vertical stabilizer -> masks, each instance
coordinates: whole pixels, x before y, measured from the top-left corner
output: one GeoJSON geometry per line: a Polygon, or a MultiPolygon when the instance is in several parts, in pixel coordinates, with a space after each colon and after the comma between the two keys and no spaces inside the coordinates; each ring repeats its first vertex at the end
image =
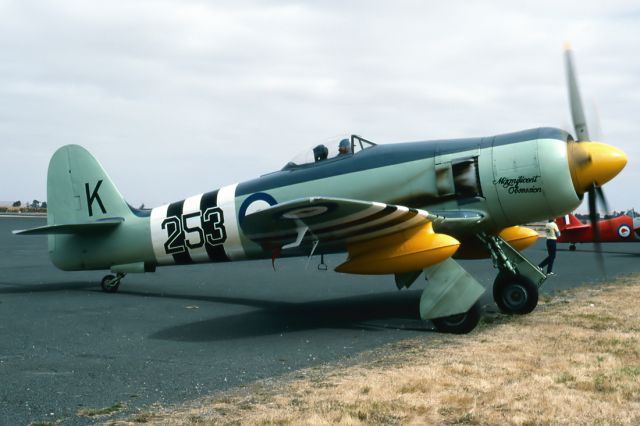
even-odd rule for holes
{"type": "Polygon", "coordinates": [[[102,219],[117,217],[125,218],[133,214],[131,210],[99,162],[85,149],[78,145],[67,145],[57,150],[49,162],[47,185],[48,225],[83,223],[92,222],[102,219]]]}
{"type": "Polygon", "coordinates": [[[564,216],[558,217],[555,221],[560,231],[562,232],[567,229],[575,228],[579,227],[581,228],[586,226],[572,213],[564,216]]]}

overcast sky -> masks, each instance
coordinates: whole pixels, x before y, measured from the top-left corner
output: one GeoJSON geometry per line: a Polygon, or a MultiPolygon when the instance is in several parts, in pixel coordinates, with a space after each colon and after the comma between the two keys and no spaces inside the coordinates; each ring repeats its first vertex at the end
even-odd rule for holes
{"type": "Polygon", "coordinates": [[[154,206],[277,170],[307,146],[339,134],[355,133],[378,143],[491,135],[540,126],[570,127],[562,54],[563,42],[571,39],[592,134],[624,150],[631,159],[622,174],[604,188],[613,209],[640,208],[639,178],[640,46],[640,3],[629,1],[524,2],[400,1],[326,1],[322,2],[254,1],[42,1],[0,0],[0,200],[46,200],[46,172],[49,158],[58,147],[71,143],[83,145],[98,158],[130,204],[154,206]]]}

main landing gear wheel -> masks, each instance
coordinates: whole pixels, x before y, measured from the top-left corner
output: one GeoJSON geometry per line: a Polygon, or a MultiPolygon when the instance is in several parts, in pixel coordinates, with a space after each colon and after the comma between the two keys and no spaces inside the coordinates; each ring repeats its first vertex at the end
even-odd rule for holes
{"type": "Polygon", "coordinates": [[[122,278],[124,277],[124,274],[118,274],[115,276],[111,274],[104,276],[101,282],[101,287],[104,292],[111,293],[117,292],[122,278]]]}
{"type": "Polygon", "coordinates": [[[570,252],[571,251],[575,251],[576,249],[576,245],[572,243],[571,243],[569,247],[570,252]]]}
{"type": "Polygon", "coordinates": [[[461,334],[466,334],[472,331],[478,324],[482,316],[482,308],[480,302],[476,300],[476,303],[465,313],[433,319],[432,322],[437,330],[442,333],[461,334]]]}
{"type": "Polygon", "coordinates": [[[537,305],[539,296],[538,287],[529,279],[521,275],[514,275],[509,273],[501,272],[495,279],[493,287],[493,294],[494,300],[502,313],[509,314],[527,314],[533,311],[537,305]]]}

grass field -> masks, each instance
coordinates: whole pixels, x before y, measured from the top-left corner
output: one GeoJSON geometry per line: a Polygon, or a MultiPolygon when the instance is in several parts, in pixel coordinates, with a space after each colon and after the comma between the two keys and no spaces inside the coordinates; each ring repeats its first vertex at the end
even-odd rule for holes
{"type": "Polygon", "coordinates": [[[296,372],[291,376],[255,383],[228,393],[222,393],[178,407],[158,407],[137,414],[115,424],[166,424],[170,425],[221,424],[305,424],[318,425],[341,424],[352,425],[389,424],[574,425],[579,424],[640,425],[640,276],[629,276],[607,284],[579,289],[544,298],[534,313],[523,317],[487,316],[475,332],[465,336],[439,336],[436,340],[419,338],[403,341],[361,355],[347,366],[332,364],[296,372]]]}

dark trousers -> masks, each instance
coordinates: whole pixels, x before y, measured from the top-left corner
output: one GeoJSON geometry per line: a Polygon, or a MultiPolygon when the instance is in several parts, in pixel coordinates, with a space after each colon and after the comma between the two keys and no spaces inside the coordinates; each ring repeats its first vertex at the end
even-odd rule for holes
{"type": "Polygon", "coordinates": [[[546,243],[548,255],[538,266],[542,269],[547,264],[547,274],[551,273],[553,269],[553,265],[556,255],[556,247],[557,241],[553,239],[546,239],[546,243]]]}

